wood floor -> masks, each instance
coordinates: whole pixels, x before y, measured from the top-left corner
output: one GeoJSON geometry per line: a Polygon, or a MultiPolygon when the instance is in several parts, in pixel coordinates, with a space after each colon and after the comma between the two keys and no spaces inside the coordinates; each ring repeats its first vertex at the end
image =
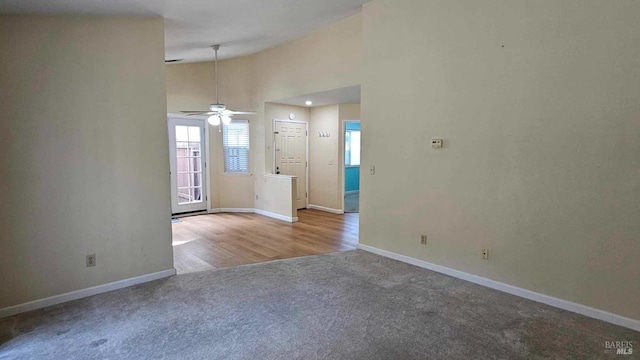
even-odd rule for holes
{"type": "Polygon", "coordinates": [[[181,218],[181,222],[173,223],[173,237],[174,265],[178,273],[186,273],[294,257],[327,253],[355,249],[358,242],[358,224],[359,214],[355,213],[340,215],[314,210],[307,209],[298,211],[299,221],[293,224],[256,214],[228,213],[201,215],[181,218]]]}

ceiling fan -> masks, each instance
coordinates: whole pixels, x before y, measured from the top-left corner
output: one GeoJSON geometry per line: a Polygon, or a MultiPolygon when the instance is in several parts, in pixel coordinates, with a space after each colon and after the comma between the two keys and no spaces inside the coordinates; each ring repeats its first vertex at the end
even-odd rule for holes
{"type": "Polygon", "coordinates": [[[180,111],[183,113],[190,115],[208,115],[208,122],[215,127],[221,124],[219,123],[228,124],[232,121],[231,117],[235,115],[251,115],[257,113],[254,111],[235,111],[227,109],[226,105],[220,103],[218,97],[218,51],[221,45],[211,45],[215,53],[215,81],[216,103],[210,105],[209,110],[193,111],[180,111]]]}

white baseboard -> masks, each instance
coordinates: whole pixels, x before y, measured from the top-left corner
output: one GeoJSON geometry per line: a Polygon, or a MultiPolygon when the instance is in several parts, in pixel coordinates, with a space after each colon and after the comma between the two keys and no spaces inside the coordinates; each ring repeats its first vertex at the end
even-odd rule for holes
{"type": "Polygon", "coordinates": [[[344,194],[346,195],[350,194],[354,194],[359,193],[359,190],[354,190],[350,191],[345,191],[344,194]]]}
{"type": "Polygon", "coordinates": [[[221,213],[253,213],[255,212],[253,208],[214,208],[208,210],[208,213],[212,214],[221,213]]]}
{"type": "Polygon", "coordinates": [[[269,217],[288,222],[292,223],[298,221],[298,217],[290,217],[274,213],[259,209],[254,209],[255,213],[261,215],[269,217]]]}
{"type": "Polygon", "coordinates": [[[406,256],[366,245],[359,244],[358,248],[372,253],[410,264],[454,277],[524,298],[600,320],[617,325],[635,330],[640,332],[640,320],[629,318],[569,301],[542,294],[482,277],[474,275],[406,256]]]}
{"type": "Polygon", "coordinates": [[[252,213],[256,212],[254,208],[221,208],[216,210],[221,210],[218,212],[233,212],[248,213],[252,213]]]}
{"type": "Polygon", "coordinates": [[[171,276],[176,274],[176,269],[170,269],[162,271],[121,280],[101,285],[91,287],[49,297],[28,302],[0,309],[0,318],[11,316],[21,313],[38,309],[74,300],[131,286],[171,276]]]}
{"type": "Polygon", "coordinates": [[[344,211],[342,210],[325,207],[316,205],[309,204],[306,208],[313,209],[328,212],[336,214],[344,214],[344,211]]]}
{"type": "Polygon", "coordinates": [[[288,222],[292,223],[298,221],[298,217],[289,217],[282,215],[270,212],[263,210],[251,208],[215,208],[207,210],[210,214],[223,213],[254,213],[265,216],[288,222]]]}

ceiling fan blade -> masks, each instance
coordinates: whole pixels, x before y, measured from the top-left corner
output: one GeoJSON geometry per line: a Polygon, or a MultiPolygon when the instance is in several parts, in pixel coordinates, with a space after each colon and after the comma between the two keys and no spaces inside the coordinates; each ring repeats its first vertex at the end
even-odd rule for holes
{"type": "Polygon", "coordinates": [[[235,111],[229,110],[230,113],[234,115],[254,115],[258,113],[255,111],[235,111]]]}
{"type": "Polygon", "coordinates": [[[214,112],[208,111],[182,111],[180,112],[189,115],[210,115],[215,114],[214,112]]]}

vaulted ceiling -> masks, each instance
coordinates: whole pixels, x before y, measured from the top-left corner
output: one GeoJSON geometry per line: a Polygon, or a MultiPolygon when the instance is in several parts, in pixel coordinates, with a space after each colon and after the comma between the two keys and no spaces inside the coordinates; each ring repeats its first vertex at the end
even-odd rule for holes
{"type": "Polygon", "coordinates": [[[0,13],[34,14],[63,14],[161,16],[165,18],[165,59],[182,59],[186,62],[211,60],[214,54],[209,45],[216,44],[222,45],[219,55],[221,59],[251,54],[301,36],[313,30],[355,14],[361,10],[361,6],[370,0],[174,0],[4,0],[0,0],[0,13]]]}

